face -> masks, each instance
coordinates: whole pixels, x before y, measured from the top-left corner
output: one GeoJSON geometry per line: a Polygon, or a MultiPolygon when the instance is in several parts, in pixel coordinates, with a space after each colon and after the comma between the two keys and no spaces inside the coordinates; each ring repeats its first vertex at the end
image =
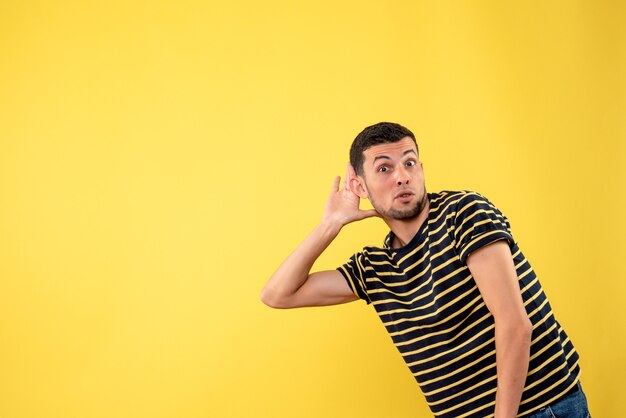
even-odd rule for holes
{"type": "Polygon", "coordinates": [[[427,202],[427,196],[424,179],[423,164],[419,162],[416,147],[411,137],[406,137],[397,142],[382,144],[371,147],[364,151],[363,177],[361,177],[364,188],[361,188],[362,196],[368,198],[374,208],[382,217],[397,220],[414,218],[420,214],[427,202]]]}

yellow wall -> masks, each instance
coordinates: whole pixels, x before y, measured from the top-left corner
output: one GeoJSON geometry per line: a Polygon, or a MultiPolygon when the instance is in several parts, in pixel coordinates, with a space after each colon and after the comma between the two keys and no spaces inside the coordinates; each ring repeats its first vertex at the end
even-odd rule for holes
{"type": "MultiPolygon", "coordinates": [[[[403,417],[430,416],[420,391],[371,307],[362,302],[324,308],[273,310],[260,303],[259,292],[277,265],[319,221],[334,175],[343,175],[351,141],[363,127],[386,119],[407,125],[417,135],[429,190],[473,189],[489,197],[510,219],[513,232],[540,277],[556,313],[581,355],[582,379],[594,417],[619,417],[625,387],[625,235],[626,39],[624,1],[469,2],[427,1],[365,2],[191,1],[2,1],[0,11],[0,416],[8,418],[263,417],[403,417]]],[[[387,228],[378,219],[370,219],[346,228],[314,267],[334,268],[365,244],[380,244],[387,228]]]]}

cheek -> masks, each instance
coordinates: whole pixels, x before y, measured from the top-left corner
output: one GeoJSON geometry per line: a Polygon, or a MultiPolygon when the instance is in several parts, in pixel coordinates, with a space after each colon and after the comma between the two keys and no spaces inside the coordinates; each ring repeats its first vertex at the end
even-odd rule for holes
{"type": "Polygon", "coordinates": [[[382,181],[374,185],[371,191],[378,200],[381,201],[388,198],[392,194],[391,192],[394,186],[394,181],[382,181]]]}
{"type": "Polygon", "coordinates": [[[368,184],[369,193],[373,195],[375,200],[378,196],[378,200],[384,198],[393,190],[395,186],[394,179],[390,176],[386,176],[383,178],[379,178],[374,181],[370,181],[368,184]]]}

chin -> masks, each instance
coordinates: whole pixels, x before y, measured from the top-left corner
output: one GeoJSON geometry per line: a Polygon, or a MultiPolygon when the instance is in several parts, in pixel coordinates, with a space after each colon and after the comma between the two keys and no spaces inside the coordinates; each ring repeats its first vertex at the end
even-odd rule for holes
{"type": "Polygon", "coordinates": [[[402,205],[400,208],[393,207],[395,202],[392,201],[391,207],[387,210],[377,207],[378,205],[371,198],[370,201],[374,208],[382,217],[390,219],[401,220],[413,219],[417,217],[422,211],[426,204],[426,193],[424,192],[421,199],[415,202],[414,206],[408,208],[402,205]]]}
{"type": "Polygon", "coordinates": [[[394,219],[401,220],[416,219],[419,215],[420,211],[407,211],[405,212],[399,212],[393,213],[391,214],[394,219]]]}
{"type": "Polygon", "coordinates": [[[398,220],[403,220],[416,218],[420,213],[423,206],[418,204],[414,207],[401,209],[391,208],[387,211],[379,212],[384,214],[386,217],[398,220]]]}
{"type": "Polygon", "coordinates": [[[387,215],[391,218],[399,220],[413,219],[419,216],[425,206],[426,201],[423,199],[416,202],[412,208],[396,209],[392,207],[388,212],[387,210],[387,215]]]}

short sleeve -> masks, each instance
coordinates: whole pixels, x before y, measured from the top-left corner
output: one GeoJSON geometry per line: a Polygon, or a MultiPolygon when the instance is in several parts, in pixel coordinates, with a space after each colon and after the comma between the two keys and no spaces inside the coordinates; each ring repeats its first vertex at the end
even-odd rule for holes
{"type": "Polygon", "coordinates": [[[506,240],[510,248],[514,246],[515,242],[510,229],[510,224],[507,218],[485,197],[475,192],[468,192],[457,202],[457,206],[454,223],[454,242],[461,261],[465,263],[469,255],[474,251],[494,241],[502,239],[506,240]]]}
{"type": "Polygon", "coordinates": [[[361,299],[365,300],[368,305],[371,301],[367,292],[365,282],[365,270],[363,253],[359,252],[350,257],[349,261],[336,269],[344,276],[347,281],[354,294],[358,296],[361,299]]]}

